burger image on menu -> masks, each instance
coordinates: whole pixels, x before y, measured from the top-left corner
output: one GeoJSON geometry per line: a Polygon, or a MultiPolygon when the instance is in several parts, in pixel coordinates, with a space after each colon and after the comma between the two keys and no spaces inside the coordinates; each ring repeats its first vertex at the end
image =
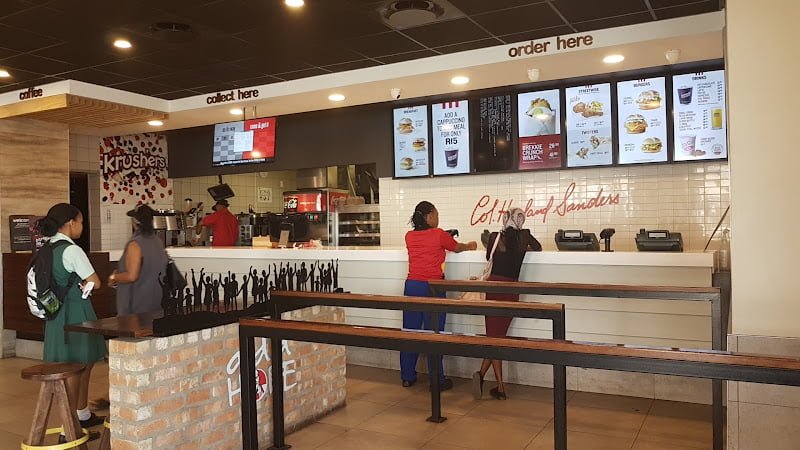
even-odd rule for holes
{"type": "Polygon", "coordinates": [[[403,118],[399,121],[397,129],[400,134],[408,134],[414,131],[413,122],[410,118],[403,118]]]}
{"type": "Polygon", "coordinates": [[[656,137],[649,137],[644,139],[641,146],[641,151],[645,153],[659,153],[662,149],[662,143],[660,139],[656,137]]]}
{"type": "Polygon", "coordinates": [[[399,163],[399,167],[404,170],[409,170],[413,168],[414,166],[414,162],[412,158],[408,157],[405,157],[401,159],[399,163]]]}
{"type": "Polygon", "coordinates": [[[650,110],[659,108],[661,105],[661,96],[659,92],[654,90],[647,90],[642,92],[641,92],[636,101],[639,109],[644,110],[650,110]]]}
{"type": "Polygon", "coordinates": [[[423,138],[417,138],[413,140],[411,145],[413,150],[416,151],[424,151],[425,149],[425,139],[423,138]]]}
{"type": "Polygon", "coordinates": [[[624,124],[624,126],[628,134],[640,134],[645,132],[647,128],[647,123],[645,119],[642,115],[638,114],[634,114],[628,116],[624,124]]]}

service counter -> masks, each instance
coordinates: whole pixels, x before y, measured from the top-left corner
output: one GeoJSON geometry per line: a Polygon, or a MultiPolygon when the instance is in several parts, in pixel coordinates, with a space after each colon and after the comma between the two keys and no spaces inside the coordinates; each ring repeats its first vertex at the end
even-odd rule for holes
{"type": "MultiPolygon", "coordinates": [[[[711,307],[705,302],[587,298],[548,296],[539,301],[564,303],[566,307],[567,340],[698,348],[711,348],[711,307]]],[[[402,295],[407,268],[407,254],[404,248],[375,248],[269,249],[235,247],[231,248],[173,248],[167,249],[182,271],[205,268],[206,272],[246,274],[251,267],[260,270],[288,263],[295,264],[338,261],[339,286],[353,293],[402,295]]],[[[713,253],[569,252],[531,252],[525,257],[520,280],[526,281],[707,287],[712,285],[713,253]]],[[[711,403],[710,382],[657,375],[625,373],[569,368],[569,389],[681,401],[711,403]]],[[[485,264],[485,253],[480,250],[447,255],[445,274],[448,279],[464,279],[480,274],[485,264]]],[[[509,363],[505,371],[508,382],[550,387],[553,371],[547,366],[509,363]]],[[[401,328],[403,315],[395,311],[346,309],[347,324],[401,328]]],[[[347,347],[348,363],[390,368],[399,368],[399,358],[395,352],[347,347]]],[[[509,332],[513,336],[547,338],[551,336],[550,324],[543,320],[515,319],[509,332]]],[[[471,316],[449,316],[445,330],[461,333],[484,334],[483,318],[471,316]]],[[[468,377],[477,369],[479,361],[465,358],[446,357],[446,370],[449,375],[468,377]]],[[[536,296],[524,296],[521,300],[536,301],[536,296]]],[[[119,258],[120,252],[111,252],[112,259],[119,258]]],[[[426,370],[422,361],[418,370],[426,370]]]]}
{"type": "MultiPolygon", "coordinates": [[[[109,342],[109,393],[112,448],[162,449],[169,448],[241,448],[241,428],[239,332],[237,323],[165,337],[152,337],[152,322],[162,315],[158,313],[107,318],[70,326],[71,331],[99,334],[112,338],[109,342]]],[[[285,421],[287,431],[295,430],[345,405],[345,348],[341,346],[283,340],[282,354],[284,381],[285,421]]],[[[271,353],[267,339],[256,339],[256,386],[255,390],[260,442],[271,442],[272,408],[270,374],[271,353]]],[[[313,307],[284,314],[285,319],[341,324],[344,320],[344,311],[338,308],[326,307],[313,307]]]]}

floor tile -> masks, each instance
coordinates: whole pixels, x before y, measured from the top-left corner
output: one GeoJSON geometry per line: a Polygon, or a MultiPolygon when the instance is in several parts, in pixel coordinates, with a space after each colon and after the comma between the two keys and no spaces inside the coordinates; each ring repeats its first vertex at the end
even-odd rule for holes
{"type": "Polygon", "coordinates": [[[692,447],[688,446],[683,446],[668,442],[660,441],[652,441],[642,438],[638,438],[635,442],[631,450],[696,450],[701,449],[708,450],[712,450],[712,444],[710,443],[706,446],[696,446],[692,447]]]}
{"type": "Polygon", "coordinates": [[[596,393],[582,392],[576,392],[568,402],[568,406],[577,406],[599,408],[617,411],[623,411],[647,414],[654,400],[644,398],[612,395],[596,393]]]}
{"type": "Polygon", "coordinates": [[[431,440],[430,444],[448,444],[477,449],[524,449],[540,431],[544,427],[535,427],[472,417],[464,417],[453,424],[431,440]]]}
{"type": "Polygon", "coordinates": [[[356,428],[399,436],[402,436],[417,440],[419,444],[423,444],[457,422],[463,416],[450,415],[446,421],[441,423],[435,423],[427,421],[428,414],[418,409],[398,406],[393,406],[356,426],[356,428]]]}
{"type": "Polygon", "coordinates": [[[329,450],[399,450],[410,450],[419,448],[419,444],[417,440],[408,438],[370,431],[357,429],[351,429],[343,434],[335,437],[318,448],[329,450]]]}
{"type": "MultiPolygon", "coordinates": [[[[568,450],[625,450],[630,449],[633,442],[633,438],[619,437],[572,431],[568,431],[567,438],[568,450]]],[[[541,432],[526,448],[526,450],[549,450],[553,449],[554,443],[553,429],[551,424],[541,432]]]]}
{"type": "MultiPolygon", "coordinates": [[[[466,389],[462,388],[446,391],[441,393],[441,409],[444,416],[448,414],[461,415],[466,415],[479,404],[466,389]]],[[[408,398],[398,403],[397,406],[414,408],[427,411],[430,416],[431,406],[431,396],[429,388],[427,384],[421,385],[418,383],[410,389],[411,394],[408,398]]]]}
{"type": "Polygon", "coordinates": [[[481,400],[478,405],[467,414],[468,417],[501,421],[506,421],[528,426],[537,426],[542,427],[552,420],[554,415],[553,404],[515,398],[512,397],[507,400],[503,401],[492,399],[481,400]]]}
{"type": "Polygon", "coordinates": [[[412,396],[414,387],[410,388],[403,388],[399,382],[394,382],[390,383],[374,381],[361,381],[356,383],[348,383],[347,387],[346,396],[347,401],[367,401],[389,405],[393,405],[408,399],[412,396]]]}
{"type": "Polygon", "coordinates": [[[383,404],[356,400],[354,401],[348,401],[344,407],[335,411],[331,414],[320,419],[319,422],[344,427],[352,427],[361,423],[383,411],[391,406],[383,404]]]}
{"type": "Polygon", "coordinates": [[[461,450],[468,449],[468,447],[457,446],[450,444],[428,443],[419,448],[422,450],[461,450]]]}
{"type": "Polygon", "coordinates": [[[651,412],[646,418],[637,438],[649,441],[659,442],[695,448],[707,448],[712,442],[712,421],[697,418],[700,405],[695,405],[680,403],[659,408],[655,405],[651,408],[651,412]],[[682,409],[679,405],[685,405],[682,409]]]}
{"type": "Polygon", "coordinates": [[[314,449],[324,444],[332,439],[345,433],[349,430],[343,427],[322,423],[315,423],[286,436],[286,443],[292,446],[293,449],[301,450],[302,449],[314,449]]]}
{"type": "Polygon", "coordinates": [[[633,412],[611,410],[568,405],[567,416],[567,426],[568,430],[572,431],[609,436],[613,436],[634,439],[645,420],[646,414],[633,412]]]}

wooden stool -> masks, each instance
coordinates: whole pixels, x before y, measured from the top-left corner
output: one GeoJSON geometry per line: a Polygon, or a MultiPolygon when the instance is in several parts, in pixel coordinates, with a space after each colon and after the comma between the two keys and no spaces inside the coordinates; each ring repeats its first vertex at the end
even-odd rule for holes
{"type": "MultiPolygon", "coordinates": [[[[60,413],[66,439],[68,443],[79,439],[82,435],[79,421],[75,409],[70,403],[66,387],[66,380],[71,377],[79,376],[86,366],[81,364],[61,363],[48,363],[25,368],[21,372],[22,379],[42,382],[27,443],[23,443],[23,448],[35,446],[42,446],[45,435],[49,432],[54,433],[62,430],[47,430],[48,419],[51,409],[55,403],[55,410],[60,413]]],[[[76,447],[86,450],[85,440],[76,447]]],[[[84,438],[89,439],[87,434],[84,438]]]]}
{"type": "Polygon", "coordinates": [[[103,425],[103,429],[100,437],[99,450],[111,450],[110,439],[110,424],[106,418],[103,425]]]}

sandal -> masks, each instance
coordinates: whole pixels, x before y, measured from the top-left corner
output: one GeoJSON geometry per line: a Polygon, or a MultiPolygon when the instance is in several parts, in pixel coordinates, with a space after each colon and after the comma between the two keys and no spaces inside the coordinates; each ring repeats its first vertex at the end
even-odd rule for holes
{"type": "Polygon", "coordinates": [[[491,396],[499,400],[505,400],[507,399],[506,395],[504,391],[500,391],[496,388],[494,388],[490,390],[490,392],[491,396]]]}
{"type": "Polygon", "coordinates": [[[473,396],[476,400],[480,400],[482,398],[484,381],[483,377],[479,371],[475,371],[472,377],[472,387],[471,391],[473,396]]]}

